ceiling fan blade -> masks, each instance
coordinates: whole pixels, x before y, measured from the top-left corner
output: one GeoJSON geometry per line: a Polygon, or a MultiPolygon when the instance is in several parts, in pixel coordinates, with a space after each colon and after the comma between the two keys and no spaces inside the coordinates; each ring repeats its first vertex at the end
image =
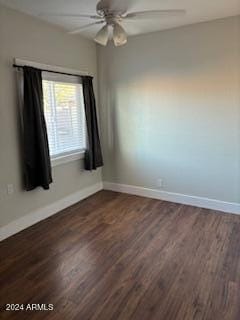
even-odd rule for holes
{"type": "Polygon", "coordinates": [[[153,10],[149,11],[133,12],[128,14],[124,17],[122,18],[127,19],[148,19],[164,16],[179,16],[186,14],[186,11],[181,9],[171,10],[171,9],[169,10],[153,10]]]}
{"type": "Polygon", "coordinates": [[[66,14],[62,13],[54,14],[56,13],[50,14],[52,13],[48,14],[50,13],[46,14],[39,14],[39,16],[48,17],[58,17],[75,18],[83,18],[94,19],[98,20],[103,18],[102,17],[97,15],[78,14],[66,14]]]}
{"type": "Polygon", "coordinates": [[[105,23],[105,20],[100,20],[102,21],[99,21],[85,25],[81,27],[78,27],[80,28],[67,32],[70,34],[76,34],[81,33],[81,31],[89,27],[96,25],[105,23]]]}

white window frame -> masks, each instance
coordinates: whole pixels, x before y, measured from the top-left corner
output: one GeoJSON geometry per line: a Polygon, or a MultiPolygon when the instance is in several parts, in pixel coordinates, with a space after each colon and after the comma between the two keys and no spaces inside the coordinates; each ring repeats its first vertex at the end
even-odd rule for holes
{"type": "MultiPolygon", "coordinates": [[[[50,158],[52,167],[54,167],[74,161],[83,159],[85,154],[86,149],[79,149],[81,150],[68,151],[70,152],[63,153],[56,156],[51,156],[50,158]]],[[[42,72],[42,79],[44,80],[60,82],[73,83],[82,83],[81,79],[77,77],[73,76],[63,75],[55,73],[46,72],[42,72]]],[[[87,142],[86,140],[86,144],[87,146],[87,142]]]]}
{"type": "Polygon", "coordinates": [[[76,153],[68,154],[60,156],[55,158],[51,157],[51,161],[52,167],[54,167],[71,162],[79,160],[84,159],[85,151],[86,150],[83,150],[76,153]]]}
{"type": "MultiPolygon", "coordinates": [[[[52,71],[73,74],[77,76],[89,75],[89,72],[85,70],[85,71],[81,70],[77,70],[54,65],[43,64],[43,63],[27,60],[18,58],[14,58],[13,61],[16,65],[23,66],[28,66],[44,70],[50,70],[52,71]]],[[[78,160],[83,159],[85,154],[85,150],[79,150],[79,152],[72,153],[71,155],[62,154],[62,156],[53,158],[54,157],[51,157],[51,161],[52,167],[53,167],[66,163],[78,160]]],[[[87,131],[86,134],[87,136],[87,131]]]]}

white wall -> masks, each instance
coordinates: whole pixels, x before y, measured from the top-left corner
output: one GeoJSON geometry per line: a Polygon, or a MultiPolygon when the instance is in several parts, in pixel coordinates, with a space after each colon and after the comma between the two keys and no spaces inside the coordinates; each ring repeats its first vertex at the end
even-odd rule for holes
{"type": "Polygon", "coordinates": [[[50,191],[44,191],[41,189],[30,192],[22,191],[21,164],[19,153],[19,138],[17,110],[16,88],[14,68],[12,68],[13,58],[17,57],[28,60],[80,70],[88,70],[95,78],[95,85],[97,82],[97,67],[96,48],[93,42],[82,38],[78,36],[71,36],[59,28],[47,24],[31,17],[0,6],[0,151],[0,225],[5,225],[12,221],[32,212],[39,208],[46,206],[64,197],[101,181],[101,170],[91,173],[81,172],[82,164],[78,161],[53,168],[53,174],[54,184],[51,185],[50,191]],[[7,195],[6,185],[9,183],[14,184],[15,192],[12,196],[7,195]]]}
{"type": "Polygon", "coordinates": [[[130,38],[126,46],[117,49],[111,45],[106,48],[99,48],[99,90],[101,97],[101,110],[105,157],[104,180],[111,182],[157,189],[157,179],[162,177],[164,185],[163,190],[231,202],[240,202],[240,17],[234,17],[130,38]]]}

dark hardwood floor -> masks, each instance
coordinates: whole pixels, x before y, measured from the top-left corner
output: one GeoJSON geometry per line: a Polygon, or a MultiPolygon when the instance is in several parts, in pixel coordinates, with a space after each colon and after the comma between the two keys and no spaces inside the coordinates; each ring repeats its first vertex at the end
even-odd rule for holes
{"type": "Polygon", "coordinates": [[[1,319],[97,320],[204,320],[240,320],[240,216],[230,215],[203,209],[134,196],[106,191],[102,191],[76,205],[0,243],[0,291],[1,319]],[[54,304],[54,311],[4,311],[6,303],[17,304],[54,304]]]}

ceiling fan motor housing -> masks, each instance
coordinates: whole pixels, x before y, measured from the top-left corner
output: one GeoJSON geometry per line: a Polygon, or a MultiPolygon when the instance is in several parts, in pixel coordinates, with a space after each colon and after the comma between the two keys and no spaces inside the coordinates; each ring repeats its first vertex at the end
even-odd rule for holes
{"type": "Polygon", "coordinates": [[[100,16],[109,20],[112,18],[121,18],[122,15],[126,13],[126,10],[120,9],[121,8],[117,9],[111,8],[108,3],[105,2],[107,1],[99,1],[96,7],[97,12],[100,16]]]}

